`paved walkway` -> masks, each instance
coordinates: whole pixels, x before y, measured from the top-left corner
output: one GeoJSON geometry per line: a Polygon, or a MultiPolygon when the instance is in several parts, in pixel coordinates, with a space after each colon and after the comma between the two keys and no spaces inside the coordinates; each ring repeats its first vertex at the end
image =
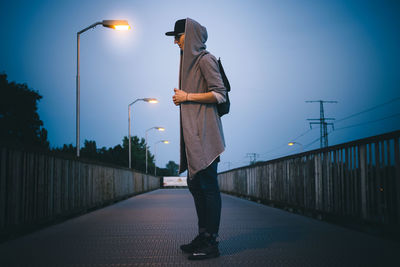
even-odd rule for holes
{"type": "Polygon", "coordinates": [[[15,240],[0,244],[0,267],[17,266],[91,266],[95,267],[116,266],[242,266],[250,267],[265,266],[400,266],[400,243],[394,242],[280,210],[231,196],[223,195],[220,240],[221,257],[199,262],[188,261],[185,254],[180,251],[179,245],[192,239],[196,234],[196,218],[193,201],[187,189],[163,189],[137,196],[110,206],[50,227],[15,240]]]}

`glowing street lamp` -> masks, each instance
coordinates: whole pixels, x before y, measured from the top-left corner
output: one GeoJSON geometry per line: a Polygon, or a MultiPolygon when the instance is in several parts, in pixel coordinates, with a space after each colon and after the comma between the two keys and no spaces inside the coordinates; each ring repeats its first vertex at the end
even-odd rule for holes
{"type": "Polygon", "coordinates": [[[297,142],[289,142],[288,145],[290,146],[294,146],[296,144],[301,146],[302,150],[303,153],[304,151],[304,147],[301,143],[297,142]]]}
{"type": "Polygon", "coordinates": [[[105,27],[111,28],[117,30],[129,30],[130,26],[126,20],[104,20],[101,22],[97,22],[93,24],[78,32],[77,33],[77,65],[76,88],[76,139],[77,157],[81,156],[80,155],[80,34],[84,33],[84,32],[101,24],[105,27]]]}
{"type": "Polygon", "coordinates": [[[140,98],[142,99],[137,99],[130,104],[128,106],[128,123],[129,147],[129,162],[128,164],[130,169],[131,167],[131,118],[130,120],[131,114],[130,107],[138,101],[143,101],[154,104],[154,103],[158,103],[158,100],[154,98],[140,98]]]}
{"type": "Polygon", "coordinates": [[[100,23],[105,27],[112,28],[112,29],[119,30],[127,30],[132,29],[126,20],[104,20],[100,23]]]}
{"type": "Polygon", "coordinates": [[[152,127],[148,129],[147,128],[145,135],[146,151],[146,175],[148,172],[148,158],[147,145],[148,141],[147,143],[148,130],[149,131],[153,129],[155,129],[159,131],[165,131],[165,128],[163,127],[152,127]]]}
{"type": "Polygon", "coordinates": [[[140,99],[142,100],[149,103],[156,104],[154,103],[159,103],[159,101],[157,99],[153,98],[142,98],[144,99],[140,99]]]}
{"type": "Polygon", "coordinates": [[[154,151],[155,165],[155,177],[156,175],[156,167],[157,169],[156,164],[156,150],[157,152],[156,147],[156,145],[159,143],[169,144],[169,141],[167,140],[161,140],[157,142],[154,144],[155,153],[154,151]]]}

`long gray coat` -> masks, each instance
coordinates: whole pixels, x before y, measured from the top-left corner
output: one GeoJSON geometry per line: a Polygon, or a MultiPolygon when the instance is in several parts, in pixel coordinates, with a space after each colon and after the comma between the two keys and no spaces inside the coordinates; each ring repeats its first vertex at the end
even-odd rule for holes
{"type": "MultiPolygon", "coordinates": [[[[181,145],[180,150],[180,163],[179,174],[188,169],[188,177],[193,178],[195,174],[209,166],[225,149],[225,143],[221,121],[216,108],[216,104],[204,104],[193,102],[185,102],[180,105],[180,140],[181,145]]],[[[220,73],[218,64],[216,58],[206,50],[207,30],[197,22],[187,17],[186,21],[185,40],[183,54],[181,52],[180,75],[180,89],[189,93],[204,93],[212,91],[222,94],[225,98],[226,91],[220,73]]]]}

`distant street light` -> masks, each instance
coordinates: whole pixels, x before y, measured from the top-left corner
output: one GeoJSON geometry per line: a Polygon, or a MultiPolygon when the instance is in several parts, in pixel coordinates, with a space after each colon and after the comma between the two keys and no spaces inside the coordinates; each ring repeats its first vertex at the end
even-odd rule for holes
{"type": "Polygon", "coordinates": [[[161,140],[157,142],[154,144],[154,149],[155,153],[154,151],[155,163],[155,177],[156,175],[156,167],[157,169],[156,164],[156,150],[157,152],[156,147],[156,145],[159,143],[169,144],[169,141],[167,140],[161,140]]]}
{"type": "Polygon", "coordinates": [[[128,123],[129,147],[129,168],[131,168],[131,118],[130,120],[131,114],[130,107],[138,101],[144,101],[150,103],[158,103],[158,100],[154,98],[142,98],[140,99],[136,99],[135,101],[128,105],[128,123]]]}
{"type": "Polygon", "coordinates": [[[89,26],[82,30],[77,33],[77,65],[76,88],[76,137],[77,157],[81,156],[80,155],[80,34],[84,33],[84,32],[101,24],[105,27],[112,28],[116,30],[129,30],[130,26],[126,20],[104,20],[101,22],[97,22],[89,26]]]}
{"type": "Polygon", "coordinates": [[[304,151],[304,147],[301,143],[297,142],[289,142],[288,145],[290,146],[294,146],[296,144],[301,146],[302,150],[303,153],[304,151]]]}
{"type": "Polygon", "coordinates": [[[163,127],[152,127],[148,129],[147,128],[145,135],[146,151],[146,175],[148,172],[148,159],[147,144],[148,144],[147,139],[148,133],[147,135],[148,131],[149,131],[153,129],[155,129],[159,131],[165,131],[165,128],[163,127]]]}

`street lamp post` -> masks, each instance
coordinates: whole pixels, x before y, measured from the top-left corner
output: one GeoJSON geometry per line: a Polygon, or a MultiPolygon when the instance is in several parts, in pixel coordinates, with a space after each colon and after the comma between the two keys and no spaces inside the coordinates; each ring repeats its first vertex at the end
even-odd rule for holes
{"type": "Polygon", "coordinates": [[[131,114],[130,107],[138,101],[144,101],[150,103],[158,103],[158,100],[154,98],[140,98],[142,99],[137,99],[130,104],[128,106],[128,129],[129,147],[129,157],[128,155],[129,164],[128,162],[129,168],[131,168],[131,118],[130,120],[131,114]]]}
{"type": "Polygon", "coordinates": [[[81,156],[80,155],[80,35],[86,31],[99,25],[117,30],[129,30],[130,26],[126,20],[104,20],[101,22],[97,22],[85,28],[77,33],[77,65],[76,88],[76,141],[77,157],[81,156]]]}
{"type": "Polygon", "coordinates": [[[146,153],[145,151],[146,155],[146,175],[148,172],[148,157],[147,146],[148,142],[147,141],[148,131],[153,130],[151,129],[155,129],[159,131],[165,131],[165,128],[163,127],[152,127],[148,129],[147,128],[145,135],[146,153]]]}
{"type": "Polygon", "coordinates": [[[155,163],[155,177],[156,175],[156,167],[157,169],[156,164],[156,145],[159,143],[169,144],[169,141],[167,140],[161,140],[157,142],[154,144],[154,149],[155,153],[154,151],[155,163]]]}
{"type": "Polygon", "coordinates": [[[304,152],[304,147],[301,143],[297,142],[289,142],[288,145],[290,146],[294,146],[296,144],[301,146],[302,152],[304,152]]]}

